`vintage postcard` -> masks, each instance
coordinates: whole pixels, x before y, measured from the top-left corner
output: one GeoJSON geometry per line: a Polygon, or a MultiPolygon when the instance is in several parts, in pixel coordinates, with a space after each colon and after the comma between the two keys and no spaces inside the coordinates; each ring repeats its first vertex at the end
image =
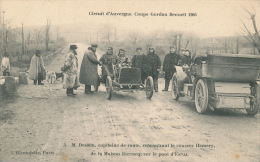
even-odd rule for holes
{"type": "Polygon", "coordinates": [[[256,162],[260,161],[259,107],[260,103],[260,20],[260,0],[127,0],[123,1],[112,0],[0,0],[0,64],[0,162],[33,162],[37,161],[70,162],[111,161],[157,161],[218,162],[231,161],[256,162]]]}

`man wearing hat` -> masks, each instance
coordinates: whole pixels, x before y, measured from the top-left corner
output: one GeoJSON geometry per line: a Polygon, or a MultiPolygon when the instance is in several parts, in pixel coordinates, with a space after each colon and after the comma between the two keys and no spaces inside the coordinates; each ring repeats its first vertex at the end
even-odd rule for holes
{"type": "Polygon", "coordinates": [[[180,58],[180,57],[177,53],[176,55],[176,50],[175,46],[170,46],[170,53],[166,55],[165,56],[163,64],[163,70],[165,73],[165,89],[164,87],[163,91],[168,91],[170,81],[172,77],[172,75],[176,72],[175,65],[176,67],[180,58]]]}
{"type": "Polygon", "coordinates": [[[6,52],[3,56],[3,58],[1,64],[1,68],[3,72],[3,76],[10,76],[10,66],[9,53],[6,52]]]}
{"type": "Polygon", "coordinates": [[[151,76],[153,78],[154,84],[154,88],[155,92],[158,92],[158,77],[159,71],[161,67],[161,62],[160,58],[155,52],[154,48],[151,48],[150,46],[148,53],[145,57],[144,66],[143,64],[144,68],[144,72],[147,76],[151,76]]]}
{"type": "Polygon", "coordinates": [[[137,68],[139,68],[141,71],[141,79],[143,84],[144,84],[145,78],[144,72],[143,69],[143,65],[142,67],[145,55],[142,53],[142,48],[138,47],[136,50],[136,52],[132,59],[132,67],[137,68]]]}
{"type": "Polygon", "coordinates": [[[64,65],[63,67],[64,77],[63,88],[66,88],[67,90],[66,92],[67,96],[73,96],[77,95],[73,92],[73,89],[77,89],[80,85],[78,77],[78,66],[77,51],[76,53],[77,46],[75,45],[70,45],[70,48],[68,53],[66,54],[65,59],[64,65]]]}
{"type": "Polygon", "coordinates": [[[36,85],[38,80],[38,85],[45,85],[41,82],[45,79],[45,69],[44,62],[41,56],[41,51],[39,50],[37,50],[35,55],[32,58],[30,64],[29,73],[29,77],[32,81],[33,79],[33,84],[36,85]]]}
{"type": "Polygon", "coordinates": [[[125,51],[124,49],[119,49],[118,58],[119,63],[123,63],[126,62],[125,51]]]}
{"type": "Polygon", "coordinates": [[[97,65],[101,63],[97,60],[97,57],[95,53],[96,52],[97,44],[91,44],[91,47],[88,47],[88,51],[85,52],[83,58],[81,65],[79,79],[80,83],[85,84],[85,94],[88,94],[93,93],[91,90],[91,85],[94,85],[96,88],[98,85],[98,78],[97,65]]]}
{"type": "Polygon", "coordinates": [[[112,47],[108,47],[107,52],[104,54],[102,56],[99,61],[102,65],[102,82],[105,83],[106,81],[106,79],[107,75],[111,76],[112,80],[113,79],[115,74],[114,75],[113,65],[116,65],[118,59],[116,55],[113,54],[113,49],[112,47]]]}

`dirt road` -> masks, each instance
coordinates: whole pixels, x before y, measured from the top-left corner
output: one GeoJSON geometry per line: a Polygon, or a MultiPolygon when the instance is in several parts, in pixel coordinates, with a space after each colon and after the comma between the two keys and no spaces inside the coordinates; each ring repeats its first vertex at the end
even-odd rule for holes
{"type": "MultiPolygon", "coordinates": [[[[154,94],[152,100],[147,100],[143,91],[130,93],[118,92],[114,93],[111,101],[105,99],[104,87],[100,88],[99,92],[91,95],[85,95],[82,86],[77,91],[78,95],[75,97],[67,97],[59,80],[54,85],[46,82],[44,86],[33,86],[31,80],[29,85],[21,85],[18,90],[19,97],[10,103],[0,108],[0,162],[6,162],[27,161],[31,162],[40,161],[67,161],[78,162],[101,161],[251,161],[256,162],[260,161],[260,143],[259,114],[254,117],[249,117],[244,110],[219,110],[205,115],[201,115],[196,112],[193,101],[181,98],[179,102],[172,100],[170,92],[162,92],[163,84],[163,80],[159,79],[159,92],[154,94]]],[[[48,70],[59,71],[67,49],[64,49],[47,68],[48,70]]],[[[81,58],[87,45],[78,43],[78,52],[79,58],[81,58]]]]}

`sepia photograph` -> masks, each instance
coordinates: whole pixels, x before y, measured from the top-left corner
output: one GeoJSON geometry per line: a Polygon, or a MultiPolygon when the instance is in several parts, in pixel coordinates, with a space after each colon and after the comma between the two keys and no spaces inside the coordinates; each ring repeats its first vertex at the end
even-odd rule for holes
{"type": "Polygon", "coordinates": [[[260,162],[260,18],[260,0],[88,0],[0,0],[0,162],[101,162],[105,161],[118,162],[158,162],[260,162]]]}

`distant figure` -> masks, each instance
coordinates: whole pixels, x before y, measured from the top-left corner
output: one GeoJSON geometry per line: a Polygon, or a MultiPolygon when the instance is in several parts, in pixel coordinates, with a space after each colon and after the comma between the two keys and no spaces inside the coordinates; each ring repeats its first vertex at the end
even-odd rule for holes
{"type": "Polygon", "coordinates": [[[160,57],[156,54],[154,49],[153,48],[149,48],[148,54],[145,57],[143,67],[145,75],[145,77],[150,76],[153,78],[154,84],[154,88],[155,92],[158,92],[158,77],[159,71],[161,67],[161,62],[160,57]]]}
{"type": "Polygon", "coordinates": [[[81,65],[79,79],[80,83],[85,84],[85,94],[88,94],[93,93],[91,90],[91,85],[94,85],[96,88],[98,85],[98,78],[97,65],[101,63],[97,60],[97,57],[95,53],[96,52],[97,44],[91,44],[91,47],[88,48],[88,51],[86,51],[83,57],[82,63],[81,65]]]}
{"type": "Polygon", "coordinates": [[[145,79],[146,79],[143,68],[143,64],[145,56],[142,51],[142,48],[138,47],[136,50],[136,52],[132,59],[132,67],[137,68],[139,68],[141,71],[141,76],[142,84],[144,84],[145,79]]]}
{"type": "Polygon", "coordinates": [[[80,85],[78,77],[78,64],[77,51],[76,53],[77,46],[75,45],[70,45],[70,48],[68,52],[65,56],[65,60],[64,65],[62,69],[64,73],[64,77],[63,88],[66,88],[67,90],[66,92],[67,96],[73,96],[77,95],[73,92],[73,89],[77,89],[80,85]]]}
{"type": "Polygon", "coordinates": [[[106,82],[106,78],[108,75],[111,76],[112,79],[114,79],[114,78],[116,74],[117,73],[113,70],[115,70],[113,66],[117,64],[118,60],[117,56],[113,54],[113,49],[112,47],[108,47],[107,52],[104,54],[102,56],[99,60],[102,65],[102,82],[104,83],[106,82]]]}
{"type": "Polygon", "coordinates": [[[9,53],[6,52],[3,56],[2,63],[1,64],[1,68],[3,72],[3,76],[10,76],[10,66],[9,53]]]}
{"type": "Polygon", "coordinates": [[[163,91],[168,91],[170,81],[173,75],[176,72],[175,65],[176,67],[180,58],[178,54],[176,54],[176,50],[175,46],[171,46],[170,49],[170,53],[165,56],[163,64],[163,70],[165,73],[165,89],[164,87],[163,91]]]}
{"type": "Polygon", "coordinates": [[[38,80],[38,85],[45,85],[41,82],[44,80],[45,76],[44,77],[45,69],[44,62],[41,56],[41,51],[39,50],[37,50],[35,55],[32,57],[29,70],[29,77],[32,81],[33,79],[33,84],[36,85],[38,80]]]}

